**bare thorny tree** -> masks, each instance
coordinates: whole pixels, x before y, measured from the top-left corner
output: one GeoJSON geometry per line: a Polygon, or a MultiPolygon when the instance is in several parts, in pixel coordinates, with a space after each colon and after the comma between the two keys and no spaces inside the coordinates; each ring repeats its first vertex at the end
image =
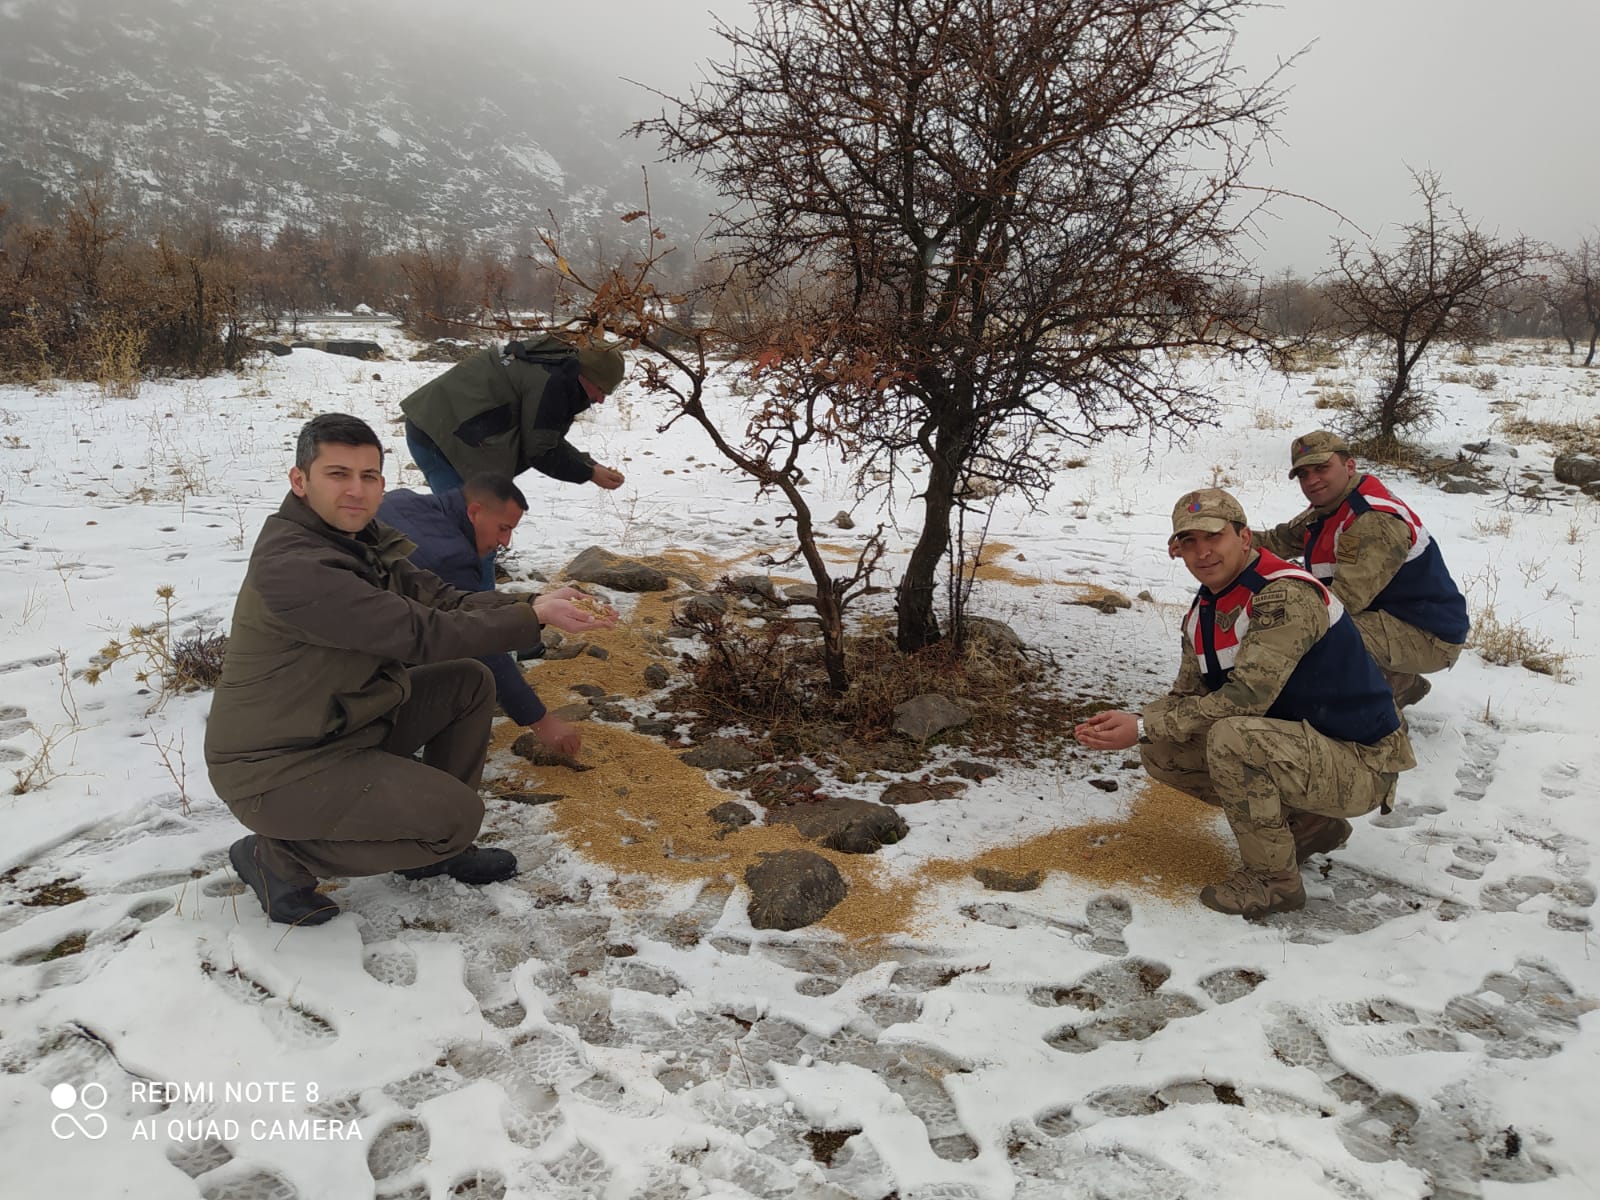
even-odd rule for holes
{"type": "Polygon", "coordinates": [[[1401,240],[1393,250],[1335,239],[1335,265],[1326,272],[1328,300],[1349,338],[1373,344],[1388,355],[1391,364],[1373,408],[1361,416],[1356,432],[1392,444],[1398,429],[1427,422],[1434,414],[1430,400],[1415,388],[1418,364],[1434,344],[1476,345],[1491,340],[1493,329],[1490,318],[1505,305],[1511,287],[1529,279],[1539,248],[1526,238],[1499,239],[1481,230],[1458,208],[1449,204],[1437,173],[1412,172],[1424,212],[1419,220],[1401,227],[1401,240]]]}
{"type": "MultiPolygon", "coordinates": [[[[742,431],[729,431],[705,405],[705,386],[713,370],[712,352],[749,349],[743,336],[691,317],[729,287],[729,278],[705,272],[681,294],[659,288],[662,260],[673,252],[645,208],[621,218],[642,232],[638,251],[610,269],[574,268],[563,254],[558,228],[541,236],[548,257],[543,262],[557,277],[554,308],[577,318],[579,340],[615,338],[653,353],[642,360],[644,391],[668,401],[670,411],[661,431],[686,418],[701,427],[722,457],[755,482],[758,494],[777,494],[787,503],[795,548],[785,561],[803,560],[815,585],[815,597],[786,602],[815,606],[822,637],[822,658],[829,689],[836,694],[847,690],[844,614],[849,603],[864,594],[883,552],[882,527],[869,536],[848,573],[835,574],[818,541],[819,526],[806,495],[802,456],[812,449],[831,445],[847,456],[852,450],[849,439],[817,391],[795,394],[780,381],[765,388],[742,431]]],[[[751,354],[750,374],[758,377],[769,358],[766,351],[751,354]]]]}
{"type": "Polygon", "coordinates": [[[1231,309],[1231,241],[1247,215],[1238,203],[1240,174],[1274,117],[1279,97],[1265,85],[1245,86],[1229,60],[1231,24],[1248,0],[756,0],[754,30],[719,28],[732,53],[695,93],[637,130],[659,135],[670,156],[694,162],[730,202],[714,228],[745,275],[781,296],[787,321],[767,331],[763,365],[795,403],[825,397],[829,419],[856,448],[862,486],[905,478],[906,457],[926,463],[922,527],[897,593],[899,647],[914,651],[941,637],[934,606],[936,570],[951,544],[952,518],[964,495],[1009,490],[1037,499],[1051,484],[1060,442],[1090,443],[1114,432],[1181,432],[1212,414],[1211,398],[1184,377],[1179,359],[1187,348],[1237,350],[1251,319],[1231,309]]]}

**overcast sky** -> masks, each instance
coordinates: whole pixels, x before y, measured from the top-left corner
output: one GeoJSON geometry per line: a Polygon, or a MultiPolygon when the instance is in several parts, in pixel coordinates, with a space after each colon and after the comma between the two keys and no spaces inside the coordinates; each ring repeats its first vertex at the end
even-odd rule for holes
{"type": "MultiPolygon", "coordinates": [[[[1282,140],[1253,172],[1251,182],[1315,198],[1380,240],[1417,213],[1407,167],[1439,171],[1452,200],[1487,229],[1532,235],[1567,247],[1600,225],[1600,145],[1594,113],[1600,38],[1600,0],[1285,0],[1281,7],[1253,12],[1240,29],[1236,58],[1258,78],[1305,46],[1311,47],[1282,78],[1290,90],[1279,130],[1282,140]]],[[[749,20],[744,0],[714,0],[708,8],[685,0],[610,0],[599,23],[591,10],[541,13],[542,26],[571,20],[573,44],[602,49],[598,77],[631,77],[676,95],[701,76],[699,64],[724,48],[711,32],[712,12],[734,25],[749,20]]],[[[1262,225],[1263,243],[1250,250],[1264,273],[1292,267],[1309,276],[1327,264],[1329,238],[1336,232],[1361,236],[1312,204],[1276,199],[1262,225]]]]}

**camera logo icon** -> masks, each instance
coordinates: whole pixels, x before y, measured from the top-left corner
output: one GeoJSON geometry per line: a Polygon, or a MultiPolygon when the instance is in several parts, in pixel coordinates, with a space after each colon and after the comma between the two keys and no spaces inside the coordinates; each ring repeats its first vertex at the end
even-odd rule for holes
{"type": "Polygon", "coordinates": [[[55,1086],[50,1093],[51,1102],[58,1111],[51,1120],[51,1131],[58,1140],[69,1140],[80,1135],[90,1140],[97,1140],[104,1137],[108,1130],[108,1121],[98,1110],[106,1105],[108,1097],[106,1088],[99,1083],[91,1082],[79,1088],[64,1082],[55,1086]],[[77,1111],[81,1105],[82,1117],[77,1111]]]}

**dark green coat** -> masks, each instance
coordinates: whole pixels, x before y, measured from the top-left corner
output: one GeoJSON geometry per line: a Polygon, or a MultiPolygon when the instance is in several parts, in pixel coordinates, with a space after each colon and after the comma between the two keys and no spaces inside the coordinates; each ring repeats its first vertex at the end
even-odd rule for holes
{"type": "Polygon", "coordinates": [[[591,403],[579,381],[579,355],[553,339],[530,349],[554,351],[547,362],[528,362],[492,348],[475,353],[410,394],[400,405],[406,417],[436,444],[447,460],[464,479],[478,472],[494,472],[514,477],[530,468],[567,483],[588,483],[596,462],[565,440],[574,418],[591,403]]]}
{"type": "Polygon", "coordinates": [[[356,535],[345,535],[322,522],[300,497],[290,493],[259,534],[235,607],[223,670],[206,728],[205,756],[214,789],[225,802],[245,798],[310,776],[344,755],[380,746],[392,725],[391,715],[411,694],[407,667],[512,650],[536,643],[540,627],[528,597],[496,592],[462,593],[406,560],[414,545],[395,529],[374,520],[356,535]]]}

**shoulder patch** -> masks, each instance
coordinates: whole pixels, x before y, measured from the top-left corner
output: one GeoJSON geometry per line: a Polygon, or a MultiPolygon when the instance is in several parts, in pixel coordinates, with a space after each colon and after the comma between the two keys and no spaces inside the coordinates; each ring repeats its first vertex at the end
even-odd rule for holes
{"type": "Polygon", "coordinates": [[[1340,562],[1353,562],[1358,559],[1360,548],[1360,536],[1352,531],[1347,529],[1339,538],[1336,549],[1336,560],[1340,562]]]}
{"type": "Polygon", "coordinates": [[[1251,631],[1271,629],[1284,623],[1286,616],[1286,608],[1285,601],[1279,597],[1259,602],[1252,606],[1250,626],[1251,631]]]}

